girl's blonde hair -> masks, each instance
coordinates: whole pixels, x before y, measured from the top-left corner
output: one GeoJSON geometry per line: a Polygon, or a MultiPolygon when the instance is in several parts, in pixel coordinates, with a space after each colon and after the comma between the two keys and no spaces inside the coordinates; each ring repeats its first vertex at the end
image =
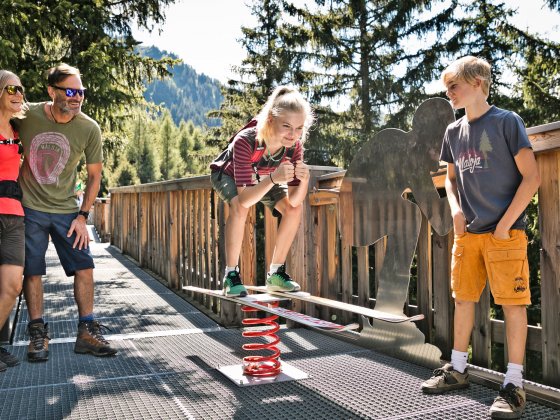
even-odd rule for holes
{"type": "MultiPolygon", "coordinates": [[[[21,82],[18,76],[12,72],[7,70],[0,70],[0,98],[6,93],[5,88],[10,84],[10,80],[14,78],[21,84],[21,82]]],[[[24,112],[28,108],[25,104],[25,96],[24,98],[24,104],[21,111],[12,116],[15,117],[22,117],[24,112]]]]}
{"type": "Polygon", "coordinates": [[[300,141],[302,145],[307,138],[309,130],[314,121],[314,115],[311,106],[298,90],[292,87],[286,86],[277,86],[268,98],[266,103],[257,116],[257,139],[260,141],[270,138],[272,129],[270,121],[270,117],[274,118],[279,116],[282,112],[290,112],[303,113],[305,117],[304,125],[300,141]]]}
{"type": "Polygon", "coordinates": [[[465,56],[455,61],[443,71],[441,78],[446,87],[452,82],[456,80],[462,80],[468,83],[473,84],[476,80],[480,80],[483,93],[488,97],[491,80],[491,66],[486,60],[472,56],[465,56]]]}

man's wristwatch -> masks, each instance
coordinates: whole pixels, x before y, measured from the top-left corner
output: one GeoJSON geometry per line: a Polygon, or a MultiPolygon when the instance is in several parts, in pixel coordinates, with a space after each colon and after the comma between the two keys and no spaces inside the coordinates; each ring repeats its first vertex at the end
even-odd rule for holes
{"type": "Polygon", "coordinates": [[[87,220],[89,216],[89,212],[87,211],[80,210],[77,214],[82,216],[87,220]]]}

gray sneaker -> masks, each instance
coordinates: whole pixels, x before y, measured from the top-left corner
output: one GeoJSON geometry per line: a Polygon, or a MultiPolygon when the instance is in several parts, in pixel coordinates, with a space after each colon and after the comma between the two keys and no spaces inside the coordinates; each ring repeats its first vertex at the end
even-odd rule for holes
{"type": "Polygon", "coordinates": [[[0,372],[3,372],[7,370],[7,365],[4,363],[0,361],[0,372]]]}
{"type": "Polygon", "coordinates": [[[489,413],[493,419],[516,419],[520,418],[524,410],[526,402],[526,394],[523,388],[518,387],[509,382],[506,386],[501,388],[499,392],[499,396],[495,399],[489,411],[489,413]]]}
{"type": "Polygon", "coordinates": [[[429,394],[439,394],[453,390],[466,388],[469,387],[469,380],[468,369],[463,373],[454,370],[452,364],[448,363],[441,368],[434,370],[432,377],[423,383],[421,387],[423,392],[429,394]]]}
{"type": "Polygon", "coordinates": [[[4,364],[9,367],[12,367],[17,365],[20,363],[19,359],[10,353],[9,351],[2,347],[0,347],[0,362],[4,364]]]}

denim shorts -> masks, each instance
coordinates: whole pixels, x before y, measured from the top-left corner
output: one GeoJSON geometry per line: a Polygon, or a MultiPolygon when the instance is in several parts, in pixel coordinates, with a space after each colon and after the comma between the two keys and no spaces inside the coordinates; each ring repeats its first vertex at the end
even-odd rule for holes
{"type": "Polygon", "coordinates": [[[532,302],[529,286],[529,270],[527,254],[527,238],[524,230],[511,229],[509,239],[496,239],[492,233],[473,234],[469,232],[455,236],[452,252],[452,262],[451,285],[454,299],[477,302],[488,280],[495,303],[501,305],[528,305],[532,302]]]}
{"type": "Polygon", "coordinates": [[[25,249],[24,243],[25,239],[25,232],[24,217],[16,215],[0,214],[0,265],[6,264],[24,267],[25,249]]]}
{"type": "MultiPolygon", "coordinates": [[[[216,171],[211,173],[211,182],[212,186],[222,200],[228,203],[235,197],[238,195],[237,187],[233,178],[223,172],[220,180],[218,180],[220,173],[216,171]]],[[[287,185],[274,185],[262,198],[260,201],[262,203],[272,211],[275,216],[280,215],[275,209],[276,204],[284,198],[288,196],[288,189],[287,185]]]]}
{"type": "Polygon", "coordinates": [[[24,207],[25,217],[25,262],[24,275],[42,275],[46,274],[46,265],[45,256],[47,249],[50,236],[60,260],[60,262],[67,276],[73,276],[76,271],[94,268],[93,257],[88,247],[80,249],[72,247],[76,237],[74,232],[71,237],[67,237],[67,234],[73,221],[77,216],[77,212],[66,214],[59,214],[43,212],[24,207]]]}

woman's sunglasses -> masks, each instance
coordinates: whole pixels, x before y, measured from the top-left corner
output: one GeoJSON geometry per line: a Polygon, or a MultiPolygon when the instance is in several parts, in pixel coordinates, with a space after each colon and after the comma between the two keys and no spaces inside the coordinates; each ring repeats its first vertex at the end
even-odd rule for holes
{"type": "Polygon", "coordinates": [[[53,85],[52,87],[59,90],[65,91],[66,96],[69,97],[74,97],[78,94],[83,97],[84,97],[85,93],[85,89],[81,89],[65,88],[53,85]]]}
{"type": "Polygon", "coordinates": [[[14,95],[18,92],[19,92],[23,95],[24,94],[24,90],[23,86],[15,85],[8,85],[3,89],[10,95],[14,95]]]}

